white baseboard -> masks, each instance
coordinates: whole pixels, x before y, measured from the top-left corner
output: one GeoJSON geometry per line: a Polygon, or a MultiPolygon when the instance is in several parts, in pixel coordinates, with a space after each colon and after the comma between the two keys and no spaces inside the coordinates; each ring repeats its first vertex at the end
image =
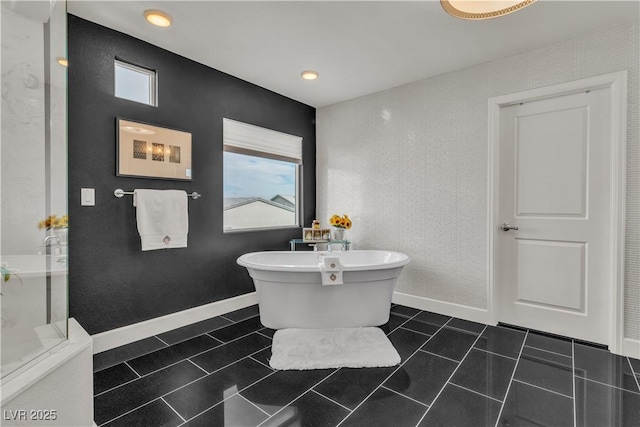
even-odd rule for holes
{"type": "Polygon", "coordinates": [[[127,344],[197,322],[257,304],[258,300],[256,292],[250,293],[196,307],[115,329],[92,335],[93,341],[93,350],[94,354],[127,344]]]}
{"type": "Polygon", "coordinates": [[[622,351],[622,355],[637,359],[640,359],[640,340],[628,338],[624,338],[623,341],[622,351]]]}
{"type": "Polygon", "coordinates": [[[491,324],[488,310],[455,303],[447,302],[398,292],[394,292],[392,299],[393,303],[399,304],[418,309],[454,317],[484,324],[491,324]]]}

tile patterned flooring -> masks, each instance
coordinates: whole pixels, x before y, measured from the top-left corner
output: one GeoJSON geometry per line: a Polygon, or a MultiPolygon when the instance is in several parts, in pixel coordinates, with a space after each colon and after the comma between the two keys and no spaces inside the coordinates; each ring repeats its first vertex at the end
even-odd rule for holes
{"type": "Polygon", "coordinates": [[[338,369],[303,371],[273,371],[268,364],[273,331],[260,325],[257,305],[98,354],[94,356],[95,421],[100,426],[333,426],[594,426],[640,426],[640,361],[611,354],[606,350],[525,330],[488,326],[396,305],[391,308],[390,322],[381,327],[401,355],[402,363],[392,368],[338,369]]]}

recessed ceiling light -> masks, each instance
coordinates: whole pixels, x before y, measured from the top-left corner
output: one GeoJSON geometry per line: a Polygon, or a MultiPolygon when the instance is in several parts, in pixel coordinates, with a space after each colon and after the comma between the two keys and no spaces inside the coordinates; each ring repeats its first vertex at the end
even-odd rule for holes
{"type": "Polygon", "coordinates": [[[149,9],[144,12],[144,15],[147,21],[152,24],[161,27],[169,27],[172,23],[173,19],[170,15],[164,12],[159,10],[149,9]]]}
{"type": "Polygon", "coordinates": [[[482,0],[441,0],[441,4],[445,11],[451,15],[458,18],[470,20],[480,20],[494,18],[515,12],[535,2],[537,0],[512,0],[508,1],[482,0]]]}
{"type": "Polygon", "coordinates": [[[59,65],[66,67],[68,67],[68,60],[66,58],[62,57],[57,57],[56,60],[59,65]]]}
{"type": "Polygon", "coordinates": [[[319,73],[317,71],[311,70],[306,70],[301,73],[301,77],[306,80],[314,80],[318,78],[319,77],[319,73]]]}

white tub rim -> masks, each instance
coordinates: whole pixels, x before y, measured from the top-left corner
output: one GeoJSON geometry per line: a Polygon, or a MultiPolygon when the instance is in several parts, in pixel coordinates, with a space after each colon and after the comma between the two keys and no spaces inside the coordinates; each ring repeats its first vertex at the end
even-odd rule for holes
{"type": "Polygon", "coordinates": [[[247,253],[242,255],[237,259],[237,263],[245,268],[265,271],[286,272],[319,272],[320,268],[319,263],[300,265],[280,263],[282,264],[270,264],[257,262],[251,259],[264,254],[283,255],[287,255],[291,257],[307,257],[324,255],[325,256],[349,257],[349,254],[360,254],[375,253],[388,254],[396,258],[392,261],[380,263],[352,264],[344,264],[343,271],[362,271],[383,270],[403,267],[412,260],[407,254],[401,252],[386,250],[352,250],[350,251],[320,251],[316,252],[306,251],[302,252],[288,251],[259,251],[247,253]]]}

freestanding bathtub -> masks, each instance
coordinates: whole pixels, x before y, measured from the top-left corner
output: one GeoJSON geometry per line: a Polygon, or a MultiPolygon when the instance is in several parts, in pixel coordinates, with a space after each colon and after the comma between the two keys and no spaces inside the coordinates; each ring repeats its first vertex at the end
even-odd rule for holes
{"type": "Polygon", "coordinates": [[[246,267],[254,282],[258,297],[261,323],[265,326],[274,329],[293,328],[325,328],[379,326],[386,323],[389,318],[391,299],[397,279],[403,268],[410,260],[409,256],[400,252],[369,250],[354,250],[341,252],[290,252],[280,251],[247,253],[238,258],[237,263],[246,267]],[[343,267],[342,271],[343,285],[322,285],[320,263],[323,256],[332,257],[338,256],[343,267]]]}

